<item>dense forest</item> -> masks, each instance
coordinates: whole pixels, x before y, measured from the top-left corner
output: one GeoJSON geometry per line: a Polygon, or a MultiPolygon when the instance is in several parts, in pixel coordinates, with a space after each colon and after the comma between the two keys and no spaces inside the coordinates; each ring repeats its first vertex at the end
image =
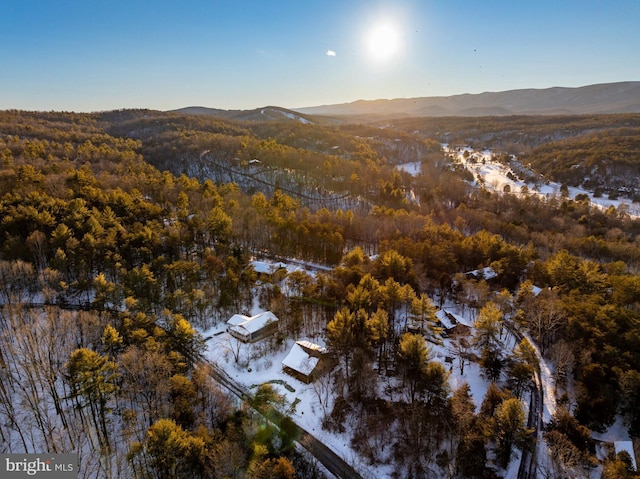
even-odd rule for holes
{"type": "Polygon", "coordinates": [[[631,115],[474,119],[405,119],[386,125],[243,121],[141,110],[91,114],[0,111],[0,452],[80,452],[82,477],[212,477],[289,478],[324,477],[316,462],[295,448],[286,427],[264,426],[267,406],[283,409],[281,398],[267,386],[261,387],[251,404],[238,404],[214,380],[200,356],[206,345],[198,332],[252,307],[254,297],[284,320],[269,348],[301,335],[324,338],[337,365],[326,382],[335,400],[325,412],[325,428],[338,431],[350,423],[354,448],[371,463],[392,464],[395,477],[494,477],[508,466],[513,450],[533,450],[535,439],[527,425],[521,399],[534,388],[535,348],[552,364],[559,408],[543,435],[553,454],[547,477],[586,477],[599,466],[603,478],[636,477],[623,454],[598,459],[591,431],[603,431],[621,417],[631,437],[640,437],[640,221],[621,208],[600,209],[584,200],[493,193],[470,185],[468,172],[441,152],[440,142],[494,147],[497,153],[513,154],[560,181],[578,183],[571,171],[593,176],[582,184],[606,191],[637,193],[604,175],[598,182],[590,172],[605,170],[610,175],[638,178],[639,117],[631,115]],[[434,313],[447,300],[464,306],[477,317],[471,343],[458,339],[461,362],[476,361],[492,384],[476,413],[467,387],[451,388],[447,369],[430,355],[430,347],[443,341],[444,332],[434,313]],[[331,267],[326,272],[259,275],[249,264],[256,257],[294,258],[331,267]],[[487,266],[498,274],[492,281],[463,274],[487,266]],[[421,161],[421,172],[412,176],[396,166],[421,161]],[[518,339],[508,355],[497,345],[510,334],[518,339]],[[381,394],[386,374],[395,378],[390,395],[381,394]]]}

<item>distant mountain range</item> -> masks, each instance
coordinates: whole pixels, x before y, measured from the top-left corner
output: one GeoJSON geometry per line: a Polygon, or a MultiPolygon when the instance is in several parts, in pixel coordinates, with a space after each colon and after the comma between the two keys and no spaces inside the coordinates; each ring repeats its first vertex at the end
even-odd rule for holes
{"type": "Polygon", "coordinates": [[[360,100],[348,103],[298,108],[294,110],[275,106],[268,106],[251,110],[227,110],[197,106],[183,108],[173,111],[186,114],[207,115],[233,120],[260,121],[273,121],[292,120],[308,123],[319,121],[309,116],[314,115],[329,117],[352,117],[356,116],[383,117],[427,117],[460,116],[466,117],[520,115],[560,115],[626,113],[640,113],[640,81],[634,81],[591,85],[573,88],[563,87],[555,87],[544,89],[523,89],[500,92],[487,92],[479,94],[464,94],[442,97],[421,97],[405,99],[360,100]]]}
{"type": "Polygon", "coordinates": [[[353,116],[357,115],[426,117],[449,116],[476,116],[594,114],[615,113],[640,113],[640,81],[626,82],[599,84],[574,88],[558,87],[543,89],[524,89],[499,92],[489,92],[478,94],[465,94],[442,97],[424,97],[404,99],[378,100],[360,100],[349,103],[300,108],[295,109],[301,114],[334,116],[339,115],[353,116]]]}

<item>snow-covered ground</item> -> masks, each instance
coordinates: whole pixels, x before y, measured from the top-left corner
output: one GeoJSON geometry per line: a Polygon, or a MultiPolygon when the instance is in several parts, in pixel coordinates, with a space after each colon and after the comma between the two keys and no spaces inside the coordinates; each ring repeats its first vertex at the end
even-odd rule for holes
{"type": "Polygon", "coordinates": [[[557,403],[555,393],[555,383],[553,377],[553,368],[549,363],[542,355],[538,347],[532,338],[528,334],[524,334],[535,351],[540,367],[540,379],[543,392],[543,420],[546,425],[551,421],[557,410],[557,403]]]}
{"type": "MultiPolygon", "coordinates": [[[[622,418],[618,417],[615,423],[602,433],[592,433],[592,437],[598,441],[613,444],[616,453],[623,451],[625,451],[629,454],[637,471],[636,455],[635,454],[632,440],[629,435],[627,428],[624,424],[622,418]]],[[[599,459],[604,460],[606,455],[606,449],[601,447],[597,451],[597,455],[599,459]]]]}
{"type": "MultiPolygon", "coordinates": [[[[509,178],[509,173],[517,177],[510,167],[494,160],[494,156],[491,150],[476,151],[468,147],[452,150],[444,147],[445,152],[449,155],[453,154],[474,176],[476,185],[483,184],[486,188],[499,192],[504,192],[505,187],[508,186],[512,194],[521,194],[522,187],[526,186],[530,194],[537,194],[546,198],[561,197],[560,183],[543,180],[535,184],[509,178]],[[465,159],[465,152],[469,153],[465,159]]],[[[607,209],[613,205],[616,209],[625,208],[631,216],[640,216],[640,204],[632,202],[626,199],[611,199],[602,197],[596,198],[591,191],[574,187],[568,187],[568,196],[573,199],[578,195],[587,195],[591,203],[599,208],[607,209]]]]}
{"type": "MultiPolygon", "coordinates": [[[[205,337],[212,336],[207,342],[206,357],[224,368],[231,378],[252,389],[262,384],[268,383],[272,385],[275,391],[284,397],[289,405],[293,408],[290,414],[294,421],[309,432],[356,468],[365,478],[388,477],[389,471],[369,466],[350,448],[350,438],[348,432],[341,434],[328,432],[322,429],[321,423],[325,410],[330,412],[333,406],[332,399],[329,395],[329,403],[322,405],[320,401],[325,399],[322,388],[329,385],[315,384],[306,384],[283,372],[282,361],[286,358],[296,341],[288,340],[281,349],[259,358],[249,359],[261,343],[239,345],[239,362],[237,364],[229,348],[238,348],[238,341],[220,327],[202,332],[205,337]]],[[[318,344],[318,338],[308,339],[318,344]]]]}
{"type": "Polygon", "coordinates": [[[298,121],[304,124],[312,124],[312,122],[303,117],[290,112],[288,112],[275,108],[270,108],[266,109],[262,109],[261,112],[262,115],[265,115],[265,111],[268,111],[272,113],[277,113],[287,118],[298,121]]]}
{"type": "MultiPolygon", "coordinates": [[[[526,186],[528,194],[536,194],[546,198],[561,197],[561,183],[547,181],[542,178],[540,182],[534,183],[511,179],[518,176],[510,167],[494,160],[494,153],[490,150],[476,151],[469,147],[450,149],[447,145],[443,145],[444,152],[448,155],[453,155],[460,162],[474,175],[474,186],[483,186],[488,189],[498,192],[504,192],[506,186],[511,194],[522,195],[522,188],[526,186]],[[468,153],[466,159],[464,153],[468,153]],[[512,178],[508,177],[511,172],[512,178]]],[[[573,199],[578,195],[587,195],[593,205],[606,210],[612,206],[618,209],[623,208],[632,216],[640,217],[640,205],[627,199],[612,199],[601,197],[597,198],[593,196],[593,192],[582,188],[568,187],[568,196],[573,199]]],[[[397,165],[397,169],[416,177],[421,171],[421,162],[411,162],[397,165]]]]}
{"type": "Polygon", "coordinates": [[[413,176],[417,176],[421,171],[421,162],[412,162],[410,163],[406,163],[398,165],[397,168],[401,171],[407,172],[408,173],[413,176]]]}
{"type": "MultiPolygon", "coordinates": [[[[324,415],[333,409],[333,399],[329,393],[331,387],[327,377],[319,380],[314,384],[305,384],[289,375],[283,371],[282,362],[290,352],[295,343],[294,339],[289,339],[278,351],[264,352],[265,341],[249,344],[240,343],[226,331],[226,324],[222,322],[214,327],[202,332],[203,337],[208,338],[206,355],[208,359],[222,367],[233,379],[252,389],[267,382],[293,406],[291,415],[295,422],[307,430],[353,466],[364,478],[369,479],[391,477],[393,470],[392,466],[370,465],[351,447],[350,440],[352,433],[349,429],[344,433],[333,433],[322,429],[321,423],[324,415]]],[[[450,373],[450,386],[453,391],[465,382],[469,384],[472,396],[478,411],[490,383],[481,376],[479,364],[473,362],[464,364],[464,374],[461,374],[455,346],[451,340],[446,338],[442,346],[430,344],[433,359],[442,362],[450,373]]],[[[461,324],[473,325],[471,312],[462,310],[454,304],[446,304],[446,310],[461,324]]],[[[513,459],[505,477],[516,478],[519,462],[519,455],[513,459]]],[[[510,354],[516,343],[513,337],[505,333],[504,343],[505,355],[510,354]]],[[[295,340],[306,340],[317,344],[324,345],[323,337],[301,338],[295,340]]],[[[264,311],[256,305],[249,314],[254,315],[264,311]]],[[[528,398],[524,398],[523,405],[528,409],[528,398]]],[[[381,381],[394,381],[394,378],[381,378],[381,381]]]]}

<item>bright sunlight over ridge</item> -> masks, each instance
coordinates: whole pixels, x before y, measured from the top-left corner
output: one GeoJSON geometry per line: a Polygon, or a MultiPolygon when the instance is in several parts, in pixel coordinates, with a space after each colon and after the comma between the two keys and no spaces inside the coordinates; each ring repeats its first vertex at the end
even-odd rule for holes
{"type": "Polygon", "coordinates": [[[367,53],[372,60],[377,63],[385,63],[396,55],[401,47],[401,41],[399,32],[396,26],[390,23],[379,23],[368,31],[366,37],[367,53]]]}

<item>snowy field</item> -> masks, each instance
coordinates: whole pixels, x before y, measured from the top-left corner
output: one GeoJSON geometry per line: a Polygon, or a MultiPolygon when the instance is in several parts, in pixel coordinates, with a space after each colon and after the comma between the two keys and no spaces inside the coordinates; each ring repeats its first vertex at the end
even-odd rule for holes
{"type": "MultiPolygon", "coordinates": [[[[561,197],[561,184],[548,181],[542,181],[536,184],[513,180],[509,178],[508,173],[518,176],[508,166],[493,160],[493,151],[487,150],[479,152],[467,147],[457,150],[449,150],[445,147],[445,152],[449,154],[455,154],[457,159],[473,174],[478,186],[481,182],[487,188],[501,193],[508,184],[512,194],[521,194],[521,187],[526,186],[529,192],[546,198],[561,197]],[[464,158],[465,151],[469,152],[468,158],[464,158]]],[[[632,202],[626,199],[619,199],[615,200],[602,197],[594,198],[593,192],[580,188],[568,187],[568,196],[573,199],[580,194],[587,195],[591,203],[599,208],[606,209],[613,206],[617,209],[621,208],[626,209],[631,216],[640,216],[640,204],[632,202]]]]}
{"type": "MultiPolygon", "coordinates": [[[[444,152],[448,155],[452,155],[468,169],[474,176],[474,186],[483,186],[488,189],[498,192],[503,192],[507,186],[511,194],[520,195],[523,186],[527,187],[529,194],[536,194],[546,198],[561,197],[561,184],[543,180],[536,184],[510,179],[509,173],[517,177],[510,167],[493,160],[494,156],[492,150],[476,151],[469,147],[454,149],[449,149],[447,145],[443,145],[444,152]],[[468,152],[467,159],[463,156],[468,152]]],[[[617,209],[626,210],[631,216],[640,217],[640,204],[624,199],[615,200],[602,197],[597,198],[593,196],[593,192],[580,188],[568,187],[568,196],[573,199],[578,195],[587,195],[593,205],[606,210],[613,205],[617,209]]],[[[398,165],[397,168],[416,177],[421,171],[421,162],[411,162],[398,165]]]]}

